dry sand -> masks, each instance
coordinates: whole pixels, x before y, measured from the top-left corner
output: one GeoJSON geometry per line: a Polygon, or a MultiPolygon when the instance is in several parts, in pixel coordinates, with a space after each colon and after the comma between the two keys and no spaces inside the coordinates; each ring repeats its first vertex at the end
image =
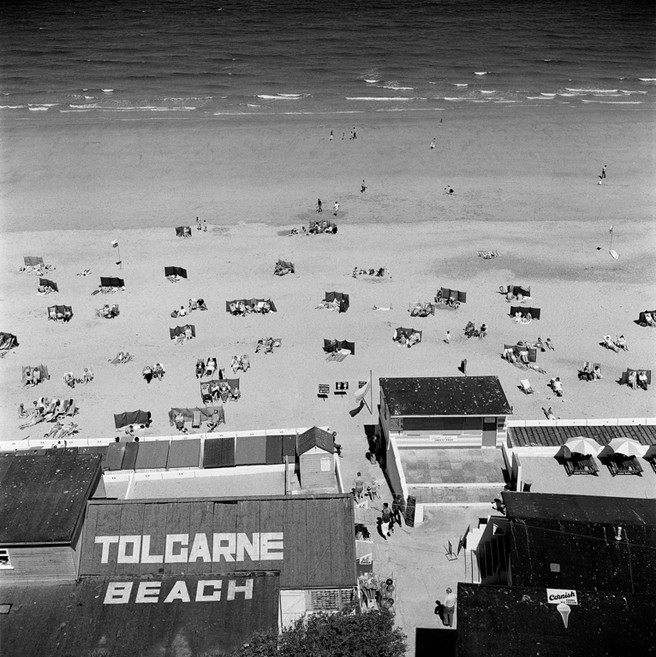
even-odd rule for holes
{"type": "Polygon", "coordinates": [[[572,115],[570,111],[504,114],[504,108],[496,115],[439,113],[446,120],[385,116],[358,123],[358,140],[347,140],[326,140],[330,123],[300,118],[253,122],[117,121],[73,126],[64,121],[5,125],[3,206],[1,330],[17,334],[21,345],[0,361],[2,438],[41,437],[49,425],[18,430],[17,406],[41,396],[73,396],[79,407],[79,437],[113,436],[113,413],[140,408],[153,412],[152,435],[169,434],[168,408],[200,404],[195,359],[214,355],[226,369],[233,354],[250,354],[252,370],[241,375],[243,398],[226,406],[227,430],[330,424],[342,433],[361,437],[361,423],[375,422],[376,385],[373,412],[351,417],[352,395],[323,402],[316,397],[317,383],[347,380],[353,388],[373,370],[373,376],[459,376],[458,364],[467,357],[469,374],[498,374],[518,419],[542,419],[545,406],[563,418],[655,416],[654,395],[616,384],[625,367],[655,368],[654,333],[633,323],[642,309],[656,307],[654,255],[652,127],[644,113],[572,115]],[[537,357],[547,375],[524,372],[499,359],[503,343],[551,337],[557,349],[537,357]],[[525,327],[515,324],[497,287],[508,283],[529,285],[543,318],[525,327]],[[412,301],[431,301],[440,285],[468,291],[467,303],[456,311],[438,309],[434,317],[410,318],[407,308],[412,301]],[[179,347],[169,340],[168,328],[180,324],[169,315],[190,297],[204,297],[210,310],[191,314],[198,338],[179,347]],[[321,196],[329,219],[334,198],[340,201],[338,235],[290,236],[284,233],[317,217],[312,207],[321,196]],[[18,272],[23,255],[39,255],[56,267],[51,276],[60,286],[60,293],[38,297],[36,275],[18,272]],[[226,299],[270,296],[279,310],[267,316],[232,317],[224,311],[226,299]],[[326,362],[322,347],[324,337],[356,341],[356,355],[340,363],[326,362]],[[42,362],[47,365],[53,378],[36,389],[21,389],[20,366],[42,362]],[[345,315],[314,309],[328,289],[350,293],[352,306],[345,315]],[[423,329],[423,343],[409,350],[390,341],[397,325],[423,329]],[[604,379],[592,384],[577,381],[577,367],[585,360],[601,362],[604,379]],[[112,295],[92,295],[102,276],[124,276],[127,290],[112,295]],[[61,380],[65,371],[80,373],[88,365],[96,373],[93,383],[70,390],[61,380]],[[631,351],[615,355],[597,344],[604,334],[625,334],[631,351]],[[208,221],[210,229],[185,240],[175,237],[174,225],[194,224],[197,214],[208,221]],[[46,319],[47,305],[72,304],[75,317],[61,326],[46,319]],[[284,346],[271,355],[253,354],[258,337],[281,336],[284,346]],[[392,278],[369,280],[350,276],[354,267],[388,267],[392,278]],[[167,367],[164,381],[145,384],[141,367],[158,361],[167,367]],[[468,320],[488,324],[488,338],[467,340],[461,332],[468,320]],[[120,303],[121,316],[113,320],[97,319],[94,310],[109,300],[120,303]],[[279,278],[271,274],[278,257],[296,262],[297,274],[279,278]],[[190,278],[173,284],[163,277],[166,264],[187,267],[190,278]],[[122,349],[136,354],[131,364],[113,367],[107,360],[122,349]],[[564,381],[564,398],[554,398],[546,384],[556,374],[564,381]],[[597,186],[598,162],[609,162],[609,180],[597,186]],[[610,224],[614,224],[614,248],[621,254],[617,262],[608,255],[610,224]],[[501,257],[489,261],[476,256],[479,249],[497,249],[501,257]],[[518,380],[528,377],[536,393],[522,395],[518,380]],[[113,239],[119,240],[123,265],[117,268],[113,239]],[[393,306],[390,312],[373,312],[372,306],[393,306]],[[448,328],[453,336],[449,346],[441,341],[448,328]],[[456,194],[443,195],[444,185],[453,185],[456,194]],[[367,192],[359,193],[360,179],[367,179],[367,192]],[[90,277],[75,276],[86,267],[93,271],[90,277]],[[434,134],[439,148],[427,148],[434,134]]]}

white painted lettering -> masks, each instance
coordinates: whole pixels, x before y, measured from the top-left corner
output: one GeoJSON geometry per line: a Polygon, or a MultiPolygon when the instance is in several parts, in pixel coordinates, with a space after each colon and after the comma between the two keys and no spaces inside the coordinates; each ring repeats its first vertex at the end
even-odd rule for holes
{"type": "Polygon", "coordinates": [[[128,535],[119,537],[118,548],[117,563],[140,563],[141,535],[128,535]],[[128,552],[128,546],[132,547],[128,552]]]}
{"type": "Polygon", "coordinates": [[[248,539],[248,534],[242,533],[237,534],[236,551],[236,561],[245,561],[245,552],[247,552],[251,560],[260,560],[260,537],[259,533],[254,533],[252,536],[252,541],[248,539]]]}
{"type": "Polygon", "coordinates": [[[283,560],[283,532],[266,532],[261,534],[260,541],[260,560],[283,560]]]}
{"type": "Polygon", "coordinates": [[[236,535],[233,533],[213,533],[213,561],[216,562],[220,561],[221,557],[227,562],[235,562],[234,554],[236,550],[236,535]]]}
{"type": "Polygon", "coordinates": [[[112,604],[128,604],[132,588],[132,582],[109,582],[103,604],[107,605],[112,604]]]}
{"type": "Polygon", "coordinates": [[[112,543],[118,543],[119,539],[119,536],[95,536],[95,544],[102,544],[101,563],[106,564],[109,560],[109,548],[112,543]]]}
{"type": "Polygon", "coordinates": [[[149,582],[140,582],[138,588],[135,600],[135,603],[157,603],[159,596],[161,586],[161,582],[149,582]]]}
{"type": "Polygon", "coordinates": [[[219,601],[221,598],[221,592],[222,580],[200,580],[197,585],[197,588],[195,600],[197,602],[204,602],[219,601]],[[212,593],[205,593],[205,588],[212,587],[212,593]]]}
{"type": "Polygon", "coordinates": [[[244,600],[251,600],[253,596],[253,579],[247,579],[244,585],[240,586],[237,585],[236,581],[232,579],[228,581],[228,586],[227,601],[233,601],[238,593],[244,593],[244,600]]]}
{"type": "Polygon", "coordinates": [[[141,551],[142,555],[141,560],[142,563],[162,563],[164,558],[162,554],[150,554],[150,547],[151,535],[144,535],[142,538],[142,542],[141,551]]]}
{"type": "Polygon", "coordinates": [[[185,581],[177,581],[165,599],[163,603],[170,603],[176,600],[179,600],[183,602],[191,602],[188,590],[185,581]]]}
{"type": "Polygon", "coordinates": [[[165,563],[177,563],[181,562],[186,563],[188,560],[188,534],[166,534],[165,559],[165,563]],[[174,548],[178,544],[180,545],[180,549],[178,553],[174,548]]]}
{"type": "Polygon", "coordinates": [[[189,562],[191,563],[200,559],[205,562],[211,562],[212,560],[211,554],[206,534],[202,533],[196,533],[189,555],[189,562]]]}

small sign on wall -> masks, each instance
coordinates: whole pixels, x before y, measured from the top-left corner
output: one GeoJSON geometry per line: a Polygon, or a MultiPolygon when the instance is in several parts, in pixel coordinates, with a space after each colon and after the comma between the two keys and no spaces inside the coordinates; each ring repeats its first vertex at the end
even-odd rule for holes
{"type": "Polygon", "coordinates": [[[546,588],[548,604],[557,604],[564,603],[570,605],[578,605],[577,592],[571,589],[554,589],[546,588]]]}

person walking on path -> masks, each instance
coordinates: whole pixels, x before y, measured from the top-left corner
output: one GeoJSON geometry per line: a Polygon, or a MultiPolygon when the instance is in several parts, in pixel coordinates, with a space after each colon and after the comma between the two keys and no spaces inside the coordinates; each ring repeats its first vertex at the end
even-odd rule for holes
{"type": "Polygon", "coordinates": [[[391,537],[391,532],[392,512],[389,507],[388,503],[384,503],[383,508],[381,512],[381,533],[386,541],[387,537],[391,537]]]}
{"type": "Polygon", "coordinates": [[[447,594],[443,603],[444,607],[443,614],[443,621],[444,625],[448,627],[452,627],[457,598],[450,587],[445,590],[447,594]]]}
{"type": "Polygon", "coordinates": [[[365,482],[361,475],[361,472],[357,472],[356,478],[354,480],[354,491],[355,499],[358,504],[362,502],[364,498],[364,490],[365,482]]]}
{"type": "Polygon", "coordinates": [[[402,522],[403,503],[403,499],[401,495],[394,495],[392,505],[392,514],[393,522],[400,526],[401,526],[402,522]]]}

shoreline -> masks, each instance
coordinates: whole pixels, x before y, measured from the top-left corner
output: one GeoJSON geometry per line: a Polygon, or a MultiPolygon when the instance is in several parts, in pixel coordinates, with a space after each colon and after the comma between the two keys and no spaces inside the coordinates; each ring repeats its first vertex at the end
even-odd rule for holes
{"type": "Polygon", "coordinates": [[[470,218],[514,222],[546,218],[589,221],[598,214],[623,217],[631,207],[630,217],[651,222],[656,199],[652,184],[654,129],[649,112],[569,108],[524,108],[506,106],[490,113],[489,108],[460,108],[426,117],[410,112],[374,113],[329,123],[314,116],[232,117],[228,120],[85,120],[5,122],[1,127],[5,156],[1,164],[2,232],[57,229],[115,228],[193,224],[196,216],[218,225],[260,222],[281,226],[301,225],[313,217],[317,196],[330,206],[337,198],[347,221],[382,224],[470,218]],[[601,188],[595,184],[602,163],[609,163],[609,178],[601,188]],[[354,121],[358,128],[358,140],[347,139],[354,121]],[[448,184],[457,191],[453,198],[442,194],[448,184]],[[363,177],[369,186],[364,196],[358,191],[363,177]],[[432,152],[427,145],[436,136],[437,148],[432,152]],[[336,140],[328,142],[329,129],[335,130],[336,140]]]}

